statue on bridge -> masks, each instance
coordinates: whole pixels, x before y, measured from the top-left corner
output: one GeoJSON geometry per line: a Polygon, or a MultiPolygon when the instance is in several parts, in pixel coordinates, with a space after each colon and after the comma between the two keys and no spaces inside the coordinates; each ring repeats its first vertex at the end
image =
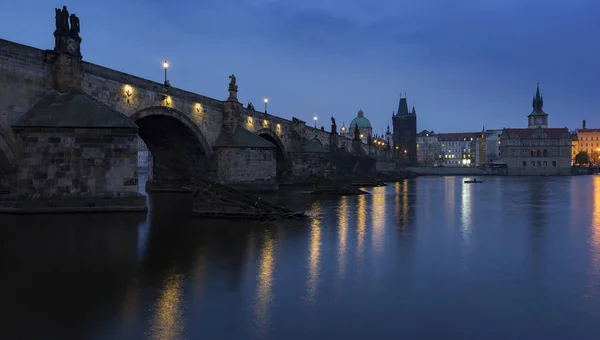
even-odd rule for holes
{"type": "Polygon", "coordinates": [[[68,33],[70,32],[68,19],[69,18],[69,14],[67,9],[66,6],[63,6],[63,9],[55,8],[56,17],[55,15],[56,23],[56,31],[62,33],[68,33]]]}
{"type": "Polygon", "coordinates": [[[255,111],[254,105],[253,105],[250,101],[247,106],[247,109],[250,110],[255,111]]]}
{"type": "Polygon", "coordinates": [[[355,124],[354,135],[354,140],[360,140],[360,133],[358,125],[358,123],[355,124]]]}
{"type": "Polygon", "coordinates": [[[234,74],[231,74],[229,77],[231,80],[229,84],[229,91],[236,91],[238,90],[238,86],[236,84],[236,78],[234,74]]]}
{"type": "Polygon", "coordinates": [[[371,134],[368,134],[367,139],[367,144],[370,145],[372,144],[372,139],[371,134]]]}
{"type": "Polygon", "coordinates": [[[78,17],[74,14],[69,15],[69,13],[66,6],[63,6],[62,10],[58,8],[55,8],[55,15],[56,23],[55,21],[56,28],[56,32],[65,35],[69,35],[73,38],[78,38],[80,31],[80,22],[78,17]]]}
{"type": "Polygon", "coordinates": [[[333,133],[333,134],[337,133],[337,126],[335,120],[335,118],[333,117],[331,117],[331,123],[332,121],[331,128],[331,133],[333,133]]]}
{"type": "Polygon", "coordinates": [[[75,37],[73,38],[79,37],[80,29],[80,24],[79,19],[75,14],[71,14],[70,19],[71,28],[70,32],[72,37],[75,37]]]}

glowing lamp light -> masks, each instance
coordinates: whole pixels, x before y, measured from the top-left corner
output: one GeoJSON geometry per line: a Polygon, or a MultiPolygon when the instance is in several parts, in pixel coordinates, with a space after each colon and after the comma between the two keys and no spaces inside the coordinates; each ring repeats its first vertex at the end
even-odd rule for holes
{"type": "Polygon", "coordinates": [[[166,59],[163,63],[163,68],[167,69],[169,66],[168,60],[167,62],[166,59]]]}
{"type": "Polygon", "coordinates": [[[196,104],[196,110],[199,114],[202,110],[202,108],[201,104],[197,103],[199,104],[196,104]]]}
{"type": "Polygon", "coordinates": [[[264,99],[264,103],[268,103],[269,100],[266,96],[264,99]]]}
{"type": "Polygon", "coordinates": [[[127,97],[130,97],[132,95],[133,91],[132,87],[130,85],[126,85],[125,88],[125,95],[126,93],[127,97]]]}

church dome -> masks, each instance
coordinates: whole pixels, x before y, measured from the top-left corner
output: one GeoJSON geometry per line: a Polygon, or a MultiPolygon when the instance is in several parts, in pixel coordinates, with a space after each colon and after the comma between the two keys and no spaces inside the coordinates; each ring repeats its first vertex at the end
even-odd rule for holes
{"type": "Polygon", "coordinates": [[[357,123],[358,124],[358,128],[371,128],[371,126],[370,122],[366,117],[365,119],[364,114],[362,110],[358,110],[358,116],[351,121],[349,128],[356,128],[357,123]]]}

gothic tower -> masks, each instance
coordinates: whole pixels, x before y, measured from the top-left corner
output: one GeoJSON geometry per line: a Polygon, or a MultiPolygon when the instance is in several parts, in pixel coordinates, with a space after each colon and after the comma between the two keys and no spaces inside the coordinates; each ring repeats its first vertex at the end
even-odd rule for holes
{"type": "Polygon", "coordinates": [[[417,162],[417,148],[416,144],[417,130],[417,121],[416,110],[414,106],[409,113],[406,96],[401,96],[398,107],[397,113],[392,117],[393,129],[393,139],[394,151],[398,154],[398,158],[408,165],[415,165],[417,162]]]}
{"type": "Polygon", "coordinates": [[[541,96],[539,86],[539,82],[538,82],[535,96],[534,96],[532,105],[534,110],[529,114],[528,119],[528,128],[538,128],[536,127],[548,128],[548,114],[543,111],[543,96],[541,96]]]}

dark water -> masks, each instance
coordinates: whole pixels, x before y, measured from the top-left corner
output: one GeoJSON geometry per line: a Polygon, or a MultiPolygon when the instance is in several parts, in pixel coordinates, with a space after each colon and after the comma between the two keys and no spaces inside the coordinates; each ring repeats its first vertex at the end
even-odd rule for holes
{"type": "Polygon", "coordinates": [[[373,195],[316,200],[287,191],[282,193],[281,202],[309,209],[315,217],[306,221],[271,223],[192,219],[184,216],[190,200],[177,194],[152,196],[150,214],[87,215],[18,217],[0,216],[0,339],[418,339],[600,339],[600,177],[546,178],[485,178],[484,184],[463,184],[461,177],[419,179],[368,190],[373,195]]]}

